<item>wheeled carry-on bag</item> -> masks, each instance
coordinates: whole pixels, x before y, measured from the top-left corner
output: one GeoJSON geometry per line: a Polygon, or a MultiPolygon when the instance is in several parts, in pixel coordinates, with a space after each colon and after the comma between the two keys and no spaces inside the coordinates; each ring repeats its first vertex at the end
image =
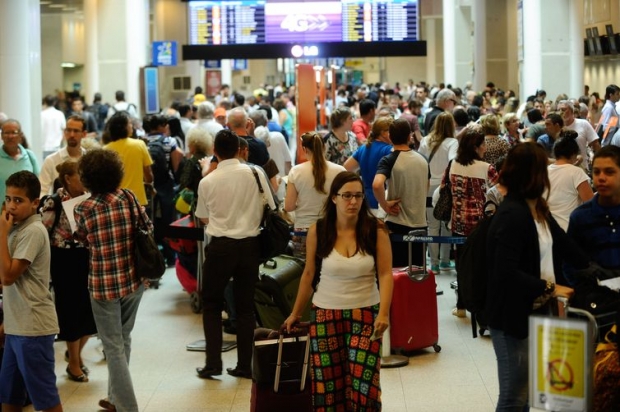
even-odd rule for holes
{"type": "Polygon", "coordinates": [[[277,331],[261,328],[255,330],[255,346],[253,360],[253,381],[251,391],[251,412],[267,412],[284,411],[307,412],[312,411],[312,402],[311,387],[309,375],[309,359],[310,341],[308,323],[303,323],[296,326],[296,329],[289,334],[282,330],[277,331]]]}
{"type": "MultiPolygon", "coordinates": [[[[255,287],[254,303],[261,327],[278,330],[292,311],[296,298],[302,273],[305,265],[304,261],[295,257],[286,255],[280,255],[265,262],[259,269],[259,279],[255,287]]],[[[301,321],[309,321],[310,303],[303,313],[301,321]]]]}
{"type": "Polygon", "coordinates": [[[442,349],[438,344],[438,315],[435,278],[433,272],[427,269],[426,260],[426,246],[428,242],[426,229],[419,229],[410,232],[406,235],[392,235],[394,239],[408,242],[408,258],[409,266],[404,268],[393,268],[394,285],[390,315],[390,338],[392,350],[406,354],[412,351],[432,347],[437,353],[442,349]],[[423,267],[412,266],[412,242],[418,242],[423,243],[423,267]]]}

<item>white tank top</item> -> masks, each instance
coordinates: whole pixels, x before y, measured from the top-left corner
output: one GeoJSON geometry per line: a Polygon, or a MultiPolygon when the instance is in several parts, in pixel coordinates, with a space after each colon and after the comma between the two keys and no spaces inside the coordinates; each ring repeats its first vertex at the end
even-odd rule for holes
{"type": "Polygon", "coordinates": [[[370,254],[366,255],[359,252],[348,258],[343,256],[333,249],[329,256],[323,259],[320,279],[313,297],[313,303],[317,306],[324,309],[351,309],[367,307],[379,303],[380,298],[376,280],[376,273],[374,257],[370,254]]]}

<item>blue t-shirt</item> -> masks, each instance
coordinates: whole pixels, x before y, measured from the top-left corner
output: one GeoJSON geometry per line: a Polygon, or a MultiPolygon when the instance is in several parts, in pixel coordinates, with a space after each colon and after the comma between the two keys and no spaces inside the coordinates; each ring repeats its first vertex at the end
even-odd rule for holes
{"type": "Polygon", "coordinates": [[[365,195],[370,208],[374,209],[378,208],[378,202],[375,197],[373,192],[372,185],[378,166],[380,160],[385,156],[392,152],[392,145],[379,141],[375,141],[369,147],[365,145],[362,146],[353,154],[353,158],[358,162],[360,169],[360,173],[364,186],[365,195]]]}
{"type": "Polygon", "coordinates": [[[537,140],[537,143],[541,145],[545,150],[547,152],[548,156],[553,157],[553,148],[555,141],[550,138],[548,134],[544,134],[540,136],[539,136],[537,140]]]}

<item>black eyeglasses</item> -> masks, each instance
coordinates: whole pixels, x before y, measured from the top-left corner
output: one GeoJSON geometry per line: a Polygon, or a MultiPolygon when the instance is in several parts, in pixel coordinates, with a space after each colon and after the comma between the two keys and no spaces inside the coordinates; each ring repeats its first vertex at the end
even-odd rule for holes
{"type": "Polygon", "coordinates": [[[346,201],[350,201],[354,198],[359,201],[360,200],[364,199],[365,196],[364,193],[352,193],[347,192],[343,193],[339,193],[336,195],[342,197],[342,199],[346,201]]]}

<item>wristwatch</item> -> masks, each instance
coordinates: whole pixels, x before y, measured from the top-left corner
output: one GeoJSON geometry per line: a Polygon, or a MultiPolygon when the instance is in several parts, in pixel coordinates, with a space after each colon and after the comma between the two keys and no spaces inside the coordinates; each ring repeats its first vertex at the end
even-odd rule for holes
{"type": "Polygon", "coordinates": [[[546,283],[545,291],[544,289],[544,294],[552,294],[555,290],[555,283],[548,281],[546,283]]]}

